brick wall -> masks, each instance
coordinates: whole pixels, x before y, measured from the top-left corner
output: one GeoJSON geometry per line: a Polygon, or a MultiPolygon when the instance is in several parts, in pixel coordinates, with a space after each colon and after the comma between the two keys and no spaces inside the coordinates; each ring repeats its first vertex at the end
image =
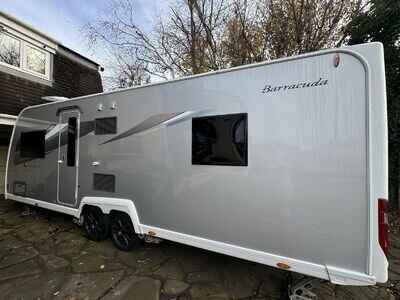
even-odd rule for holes
{"type": "Polygon", "coordinates": [[[46,96],[61,96],[71,98],[101,92],[103,91],[100,74],[95,70],[85,66],[57,52],[54,56],[53,75],[53,87],[44,85],[19,77],[8,74],[0,71],[0,113],[7,114],[18,115],[21,110],[26,107],[47,102],[42,100],[41,97],[46,96]]]}

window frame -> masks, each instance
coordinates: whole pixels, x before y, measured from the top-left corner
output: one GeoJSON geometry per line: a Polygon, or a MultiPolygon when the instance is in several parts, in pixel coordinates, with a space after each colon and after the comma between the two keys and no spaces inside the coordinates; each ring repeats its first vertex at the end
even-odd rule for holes
{"type": "Polygon", "coordinates": [[[20,60],[19,67],[8,64],[4,62],[0,61],[0,65],[32,75],[46,80],[51,81],[50,75],[51,73],[51,53],[43,48],[46,46],[40,47],[31,42],[30,42],[16,34],[10,31],[11,30],[0,29],[0,33],[8,36],[20,42],[20,60]],[[45,54],[45,74],[40,73],[30,69],[27,66],[27,51],[26,49],[28,46],[45,54]]]}

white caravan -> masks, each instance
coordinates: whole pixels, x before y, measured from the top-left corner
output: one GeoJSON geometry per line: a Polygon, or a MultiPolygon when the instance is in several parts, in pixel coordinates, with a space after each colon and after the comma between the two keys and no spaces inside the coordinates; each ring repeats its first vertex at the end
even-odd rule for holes
{"type": "Polygon", "coordinates": [[[111,237],[117,247],[127,250],[137,246],[140,239],[152,242],[166,239],[331,281],[342,285],[371,285],[388,279],[387,243],[388,151],[386,99],[383,48],[378,42],[344,48],[327,50],[132,88],[87,96],[27,108],[22,111],[15,126],[9,151],[6,178],[6,198],[68,214],[80,219],[89,238],[99,240],[111,237]]]}

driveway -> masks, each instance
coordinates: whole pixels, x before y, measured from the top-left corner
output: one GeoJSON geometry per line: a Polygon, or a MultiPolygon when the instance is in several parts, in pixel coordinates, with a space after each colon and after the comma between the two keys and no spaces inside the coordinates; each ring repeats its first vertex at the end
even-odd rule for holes
{"type": "MultiPolygon", "coordinates": [[[[136,299],[140,300],[153,299],[287,299],[286,291],[288,282],[286,273],[278,269],[176,243],[165,241],[158,245],[144,243],[139,249],[129,252],[118,251],[109,240],[98,243],[87,240],[84,236],[81,228],[73,223],[71,217],[53,212],[37,209],[34,215],[23,216],[24,207],[20,204],[0,198],[0,299],[136,299]]],[[[321,283],[317,289],[318,299],[395,299],[396,285],[400,278],[400,235],[392,234],[390,254],[390,281],[384,285],[360,288],[335,286],[329,283],[321,283]]],[[[299,278],[300,274],[294,274],[294,278],[299,278]]]]}

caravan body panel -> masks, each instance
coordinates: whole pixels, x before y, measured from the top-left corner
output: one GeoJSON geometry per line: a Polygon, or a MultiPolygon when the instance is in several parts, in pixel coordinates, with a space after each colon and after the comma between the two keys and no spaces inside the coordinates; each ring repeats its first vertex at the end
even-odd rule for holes
{"type": "MultiPolygon", "coordinates": [[[[383,59],[381,44],[366,45],[327,51],[178,80],[96,95],[25,109],[20,115],[14,133],[8,161],[7,185],[9,198],[30,199],[79,210],[84,197],[129,199],[135,205],[140,229],[156,228],[174,240],[184,241],[186,236],[301,262],[323,269],[324,275],[311,275],[328,279],[330,274],[362,274],[367,285],[387,278],[387,261],[377,242],[376,197],[387,197],[387,142],[381,137],[387,135],[384,82],[371,77],[371,69],[382,71],[383,59]],[[192,164],[192,118],[247,113],[247,164],[241,166],[192,164]],[[21,132],[46,130],[45,158],[30,159],[21,156],[21,132]],[[68,120],[60,121],[68,114],[79,115],[79,145],[76,149],[74,171],[64,169],[59,162],[68,147],[68,120]],[[380,165],[379,173],[384,179],[377,178],[371,173],[373,164],[380,165]],[[115,117],[115,124],[98,123],[94,120],[115,117]],[[116,133],[102,134],[106,126],[116,126],[116,133]],[[379,120],[371,132],[371,117],[379,120]],[[340,64],[335,66],[335,55],[340,55],[340,64]]],[[[204,248],[218,251],[218,247],[214,245],[204,248]]],[[[202,247],[201,242],[187,242],[202,247]]],[[[219,250],[224,253],[235,255],[227,250],[219,250]]]]}

